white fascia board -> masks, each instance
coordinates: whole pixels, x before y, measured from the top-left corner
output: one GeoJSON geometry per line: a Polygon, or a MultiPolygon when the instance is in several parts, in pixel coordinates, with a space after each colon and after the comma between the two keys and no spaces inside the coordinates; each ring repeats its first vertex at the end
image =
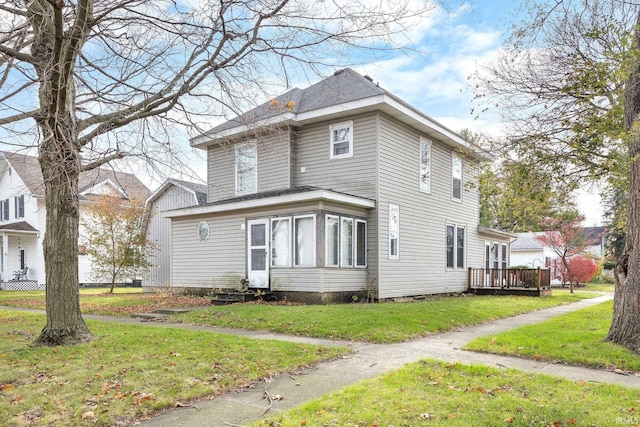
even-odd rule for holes
{"type": "Polygon", "coordinates": [[[220,132],[212,133],[205,133],[195,137],[190,140],[190,145],[195,148],[200,148],[204,149],[214,141],[219,139],[230,138],[240,134],[252,131],[256,129],[272,126],[276,124],[283,123],[294,120],[296,114],[292,112],[289,112],[254,122],[249,125],[245,124],[228,129],[220,132]]]}
{"type": "Polygon", "coordinates": [[[330,201],[365,208],[371,208],[375,207],[375,201],[354,196],[332,192],[327,190],[318,190],[309,192],[290,194],[278,196],[247,200],[224,204],[188,208],[164,212],[162,214],[162,218],[172,218],[196,215],[225,212],[238,210],[259,208],[279,205],[291,203],[297,203],[318,200],[330,201]]]}
{"type": "Polygon", "coordinates": [[[353,101],[346,103],[339,104],[297,114],[296,117],[296,122],[301,123],[312,121],[318,121],[318,119],[328,119],[332,116],[340,115],[344,115],[344,113],[353,112],[359,110],[367,111],[369,110],[373,110],[378,106],[386,102],[386,95],[382,94],[378,95],[353,101]]]}
{"type": "Polygon", "coordinates": [[[0,230],[0,236],[5,235],[9,236],[18,234],[23,235],[36,235],[40,233],[38,230],[34,231],[24,230],[11,230],[3,229],[5,230],[0,230]]]}

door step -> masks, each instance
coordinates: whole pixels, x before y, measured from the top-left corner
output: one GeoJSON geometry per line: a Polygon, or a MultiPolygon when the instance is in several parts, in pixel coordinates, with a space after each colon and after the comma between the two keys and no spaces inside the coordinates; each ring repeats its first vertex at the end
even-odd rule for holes
{"type": "Polygon", "coordinates": [[[214,305],[226,305],[236,303],[241,303],[259,300],[273,300],[273,294],[268,291],[260,291],[259,297],[256,291],[251,290],[243,292],[239,292],[234,290],[222,290],[221,292],[217,292],[211,299],[211,303],[214,305]]]}

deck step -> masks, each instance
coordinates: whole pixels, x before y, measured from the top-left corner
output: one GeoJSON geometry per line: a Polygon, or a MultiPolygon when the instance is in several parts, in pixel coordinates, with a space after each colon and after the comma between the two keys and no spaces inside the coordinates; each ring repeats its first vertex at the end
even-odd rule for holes
{"type": "Polygon", "coordinates": [[[212,306],[213,305],[227,305],[235,303],[245,302],[245,301],[238,298],[230,297],[215,297],[211,299],[212,306]]]}

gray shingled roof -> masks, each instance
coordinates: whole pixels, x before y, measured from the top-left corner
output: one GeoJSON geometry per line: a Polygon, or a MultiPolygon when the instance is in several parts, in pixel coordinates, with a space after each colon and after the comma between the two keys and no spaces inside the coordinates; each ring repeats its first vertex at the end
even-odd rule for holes
{"type": "MultiPolygon", "coordinates": [[[[119,185],[129,198],[137,198],[144,201],[150,194],[149,189],[133,174],[115,171],[107,168],[97,168],[95,169],[81,173],[79,177],[79,192],[81,193],[106,180],[111,180],[114,184],[119,185]]],[[[31,194],[37,197],[44,197],[44,181],[37,157],[8,152],[1,152],[2,156],[6,159],[23,181],[31,194]]]]}
{"type": "Polygon", "coordinates": [[[289,112],[294,113],[302,113],[368,98],[378,95],[387,95],[422,116],[435,123],[433,119],[418,110],[391,93],[381,88],[369,78],[361,75],[349,68],[345,68],[303,90],[295,88],[275,98],[275,104],[271,101],[265,103],[204,133],[202,136],[213,135],[243,125],[251,125],[259,120],[263,120],[289,112]]]}
{"type": "Polygon", "coordinates": [[[516,233],[517,239],[511,243],[511,250],[540,250],[544,247],[541,242],[540,242],[534,238],[545,233],[539,232],[526,232],[524,233],[516,233]]]}

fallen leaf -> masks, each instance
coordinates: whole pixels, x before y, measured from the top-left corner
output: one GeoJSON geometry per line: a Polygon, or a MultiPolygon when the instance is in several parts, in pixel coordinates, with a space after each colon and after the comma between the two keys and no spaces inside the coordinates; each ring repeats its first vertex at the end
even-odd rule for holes
{"type": "Polygon", "coordinates": [[[497,340],[496,337],[492,337],[490,341],[489,340],[488,345],[493,345],[495,344],[497,340]]]}
{"type": "Polygon", "coordinates": [[[509,417],[505,419],[504,418],[504,422],[509,424],[513,423],[514,419],[514,417],[509,417]]]}
{"type": "Polygon", "coordinates": [[[92,411],[87,411],[81,415],[81,418],[84,420],[92,419],[95,417],[95,413],[92,411]]]}
{"type": "Polygon", "coordinates": [[[305,420],[301,421],[300,424],[301,426],[305,426],[307,425],[307,421],[305,420]]]}
{"type": "Polygon", "coordinates": [[[11,404],[16,404],[21,400],[21,396],[17,395],[19,396],[15,396],[11,401],[11,404]]]}
{"type": "Polygon", "coordinates": [[[11,391],[9,390],[14,390],[15,388],[13,384],[4,384],[6,385],[2,385],[1,390],[4,392],[11,391]]]}

